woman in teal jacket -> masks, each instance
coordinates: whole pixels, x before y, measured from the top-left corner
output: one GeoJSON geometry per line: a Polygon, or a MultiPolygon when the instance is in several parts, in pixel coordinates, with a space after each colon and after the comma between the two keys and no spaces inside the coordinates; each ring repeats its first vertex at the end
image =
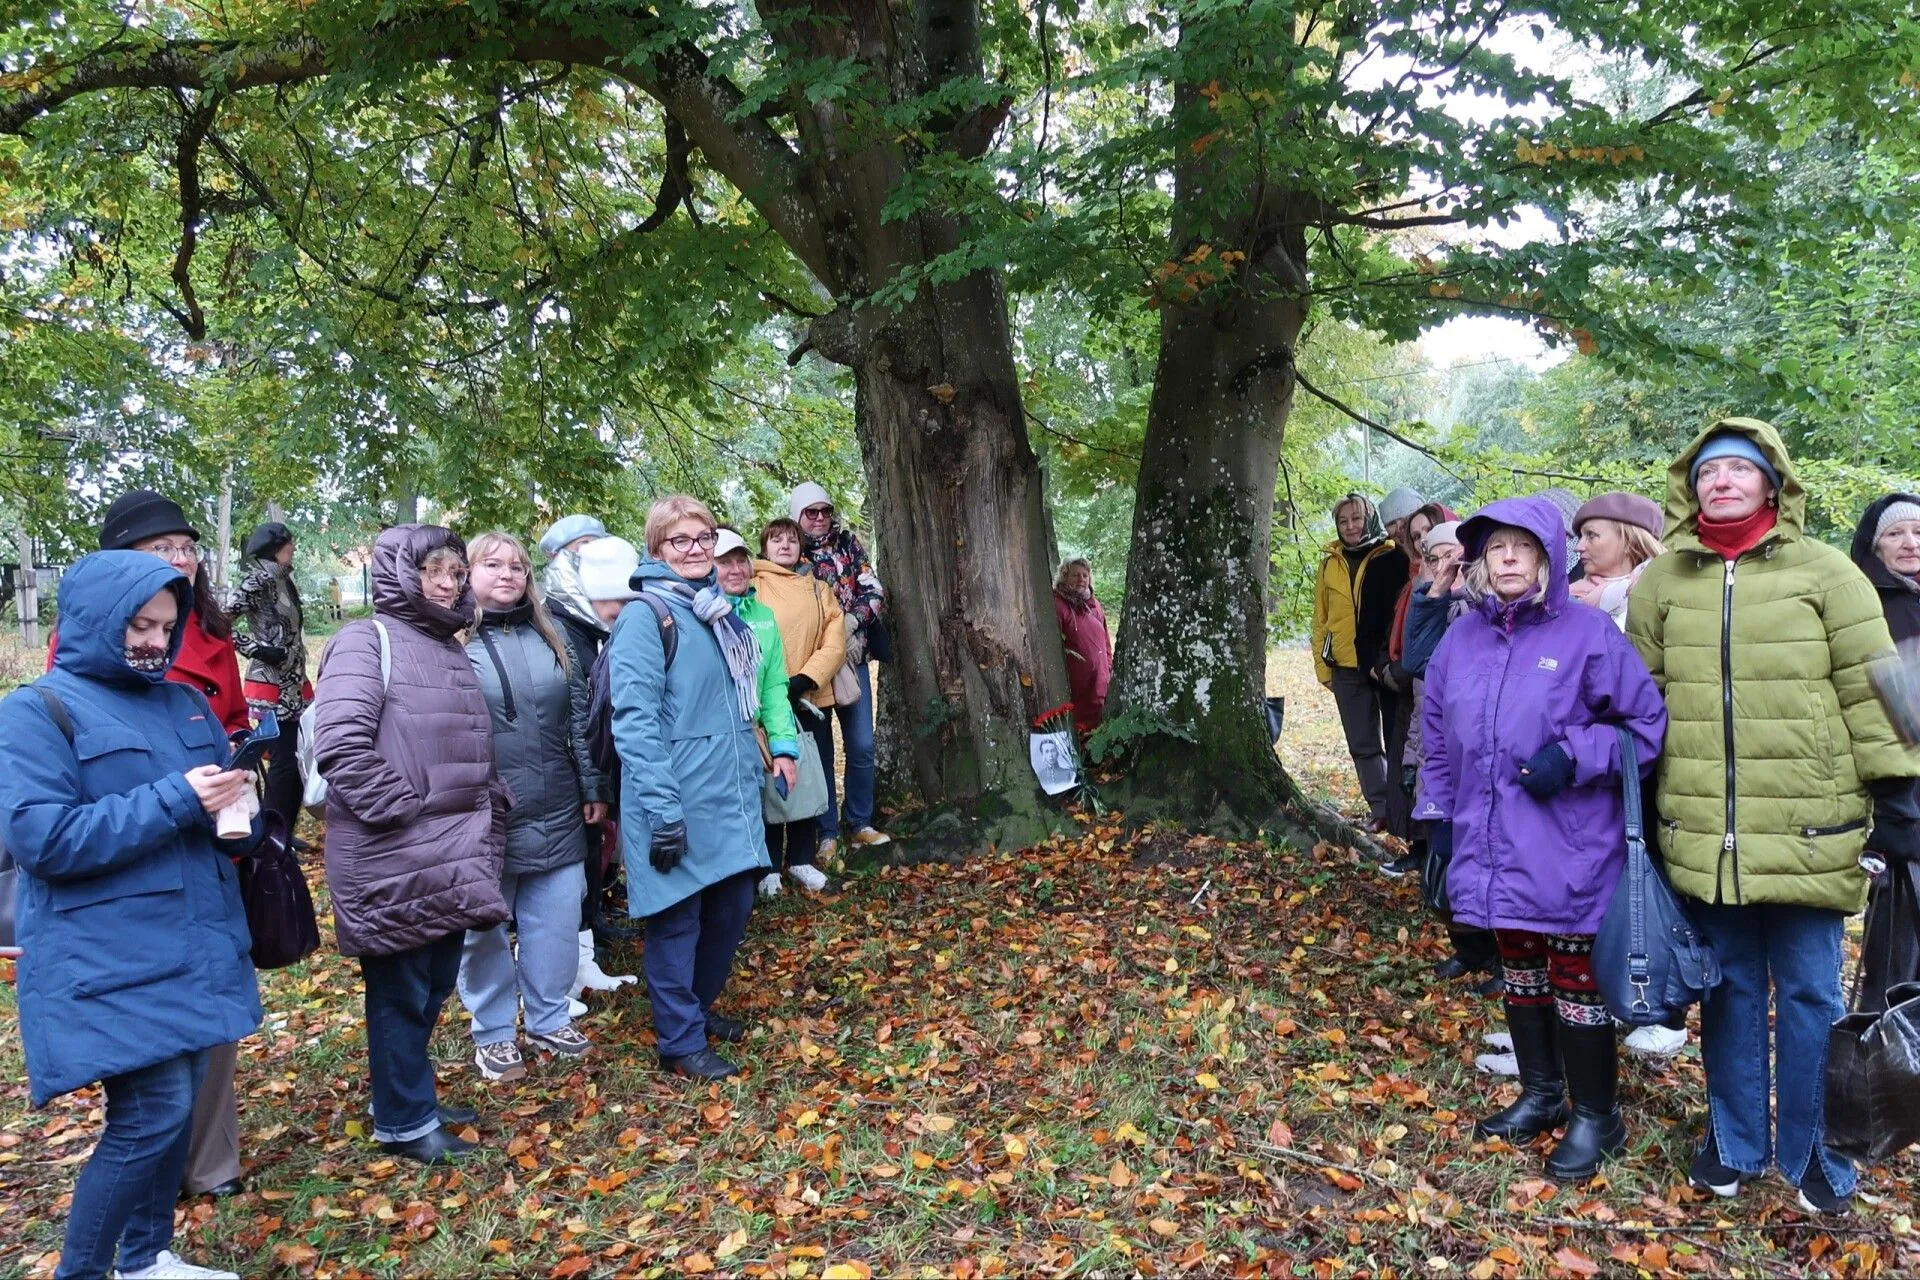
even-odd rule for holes
{"type": "MultiPolygon", "coordinates": [[[[746,928],[756,875],[770,867],[762,824],[761,780],[765,772],[753,725],[771,698],[785,707],[784,665],[766,664],[752,628],[737,617],[713,578],[714,518],[704,503],[677,495],[654,503],[645,526],[649,558],[635,571],[634,586],[667,604],[668,620],[661,620],[648,605],[628,605],[615,625],[608,647],[613,739],[621,762],[621,834],[631,916],[648,917],[644,961],[663,1069],[704,1079],[732,1076],[738,1070],[709,1047],[710,1038],[738,1041],[746,1028],[712,1012],[746,928]],[[675,636],[669,664],[665,638],[675,636]]],[[[792,786],[797,746],[789,727],[785,736],[768,735],[775,768],[792,786]]]]}
{"type": "Polygon", "coordinates": [[[230,855],[247,845],[216,842],[212,817],[247,791],[251,775],[227,769],[227,735],[199,691],[166,680],[192,603],[189,581],[166,561],[142,552],[105,551],[81,558],[59,584],[60,642],[51,674],[0,702],[0,833],[18,867],[19,1023],[34,1104],[101,1080],[106,1094],[106,1129],[75,1187],[57,1276],[102,1276],[118,1262],[118,1274],[180,1273],[171,1246],[174,1201],[188,1156],[192,1110],[210,1049],[250,1035],[262,1020],[249,936],[230,855]]]}

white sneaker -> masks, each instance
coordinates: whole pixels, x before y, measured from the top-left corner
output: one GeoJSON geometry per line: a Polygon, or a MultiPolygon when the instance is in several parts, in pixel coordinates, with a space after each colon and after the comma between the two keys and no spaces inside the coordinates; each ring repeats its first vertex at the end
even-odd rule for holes
{"type": "Polygon", "coordinates": [[[787,874],[809,892],[818,893],[824,890],[828,882],[828,877],[815,866],[807,864],[795,864],[787,868],[787,874]]]}
{"type": "Polygon", "coordinates": [[[575,997],[570,996],[568,1002],[569,1016],[573,1019],[583,1018],[588,1014],[589,1008],[584,1002],[575,997]]]}
{"type": "Polygon", "coordinates": [[[1685,1029],[1672,1029],[1658,1025],[1637,1028],[1625,1038],[1625,1046],[1629,1051],[1639,1055],[1651,1057],[1669,1057],[1681,1051],[1687,1043],[1688,1035],[1685,1029]]]}
{"type": "Polygon", "coordinates": [[[1510,1052],[1504,1053],[1484,1053],[1476,1056],[1474,1062],[1476,1071],[1486,1074],[1514,1077],[1519,1075],[1516,1055],[1510,1052]]]}
{"type": "Polygon", "coordinates": [[[870,826],[857,829],[850,838],[850,844],[863,847],[877,847],[891,844],[890,836],[870,826]]]}
{"type": "Polygon", "coordinates": [[[763,898],[771,898],[779,895],[782,890],[782,882],[778,872],[770,872],[760,878],[757,884],[757,894],[763,898]]]}
{"type": "Polygon", "coordinates": [[[144,1268],[126,1271],[116,1271],[111,1274],[124,1280],[239,1280],[238,1273],[194,1265],[186,1262],[170,1250],[161,1250],[152,1263],[144,1268]]]}
{"type": "Polygon", "coordinates": [[[603,991],[617,990],[620,986],[637,983],[637,977],[630,975],[608,975],[600,968],[596,960],[592,929],[579,931],[579,958],[577,964],[575,992],[583,992],[588,990],[603,991]]]}
{"type": "Polygon", "coordinates": [[[1513,1043],[1511,1034],[1507,1032],[1493,1032],[1483,1034],[1482,1039],[1484,1043],[1501,1052],[1511,1053],[1513,1049],[1513,1043]]]}
{"type": "Polygon", "coordinates": [[[831,861],[837,853],[838,846],[836,837],[827,836],[821,839],[818,843],[816,850],[816,861],[820,863],[826,863],[831,861]]]}

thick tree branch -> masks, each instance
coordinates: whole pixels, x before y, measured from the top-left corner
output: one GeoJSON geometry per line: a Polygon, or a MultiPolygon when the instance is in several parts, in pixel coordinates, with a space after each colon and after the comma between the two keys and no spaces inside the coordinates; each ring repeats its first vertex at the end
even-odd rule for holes
{"type": "MultiPolygon", "coordinates": [[[[497,33],[440,17],[376,28],[367,41],[424,63],[460,61],[504,35],[506,61],[563,63],[596,68],[628,82],[657,99],[680,124],[711,165],[737,187],[822,281],[832,279],[822,220],[804,190],[799,156],[765,119],[743,110],[744,94],[726,78],[710,72],[708,56],[689,42],[676,42],[642,59],[627,54],[661,35],[649,18],[636,16],[631,39],[615,42],[601,33],[584,34],[565,27],[532,22],[497,33]]],[[[336,69],[333,63],[357,51],[330,48],[313,39],[297,38],[255,44],[185,39],[92,55],[70,66],[41,64],[45,72],[33,90],[0,99],[0,133],[22,133],[32,121],[85,94],[119,88],[221,89],[228,92],[314,80],[336,69]]]]}
{"type": "Polygon", "coordinates": [[[176,164],[180,206],[181,238],[170,274],[180,294],[180,306],[164,300],[162,305],[178,320],[189,339],[198,342],[206,338],[206,320],[192,281],[191,264],[197,245],[198,226],[203,214],[198,162],[201,145],[215,118],[217,103],[213,94],[204,94],[197,105],[189,108],[183,96],[175,92],[186,115],[177,143],[176,164]]]}
{"type": "Polygon", "coordinates": [[[1427,457],[1449,474],[1464,482],[1465,478],[1459,475],[1430,448],[1423,445],[1363,414],[1344,402],[1318,389],[1296,368],[1293,375],[1297,385],[1325,403],[1357,422],[1427,457]]]}

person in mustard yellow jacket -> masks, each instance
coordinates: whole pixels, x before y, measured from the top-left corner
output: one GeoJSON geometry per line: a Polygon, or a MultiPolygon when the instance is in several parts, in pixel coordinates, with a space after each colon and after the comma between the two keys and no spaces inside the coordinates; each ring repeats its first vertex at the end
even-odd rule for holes
{"type": "Polygon", "coordinates": [[[1410,560],[1386,535],[1373,502],[1358,493],[1348,493],[1333,509],[1337,540],[1329,544],[1317,579],[1311,637],[1317,677],[1335,696],[1350,753],[1369,810],[1371,829],[1381,830],[1387,818],[1389,799],[1384,727],[1385,699],[1391,695],[1374,681],[1370,673],[1384,661],[1395,603],[1410,574],[1410,560]]]}

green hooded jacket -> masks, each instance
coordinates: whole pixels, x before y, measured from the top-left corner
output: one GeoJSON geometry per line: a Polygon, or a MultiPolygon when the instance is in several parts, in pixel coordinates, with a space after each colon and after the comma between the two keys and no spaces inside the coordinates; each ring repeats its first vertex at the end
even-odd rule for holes
{"type": "Polygon", "coordinates": [[[1669,704],[1670,722],[1659,772],[1660,845],[1674,889],[1705,902],[1784,903],[1854,912],[1863,905],[1867,881],[1857,862],[1867,838],[1872,780],[1920,775],[1920,754],[1903,747],[1867,682],[1868,660],[1893,647],[1876,592],[1846,554],[1805,535],[1806,494],[1772,425],[1753,418],[1727,418],[1707,426],[1669,468],[1664,553],[1649,563],[1630,596],[1626,630],[1669,704]],[[1692,460],[1707,438],[1724,430],[1743,433],[1764,453],[1781,477],[1776,528],[1731,565],[1703,545],[1697,532],[1698,503],[1689,481],[1692,460]]]}

